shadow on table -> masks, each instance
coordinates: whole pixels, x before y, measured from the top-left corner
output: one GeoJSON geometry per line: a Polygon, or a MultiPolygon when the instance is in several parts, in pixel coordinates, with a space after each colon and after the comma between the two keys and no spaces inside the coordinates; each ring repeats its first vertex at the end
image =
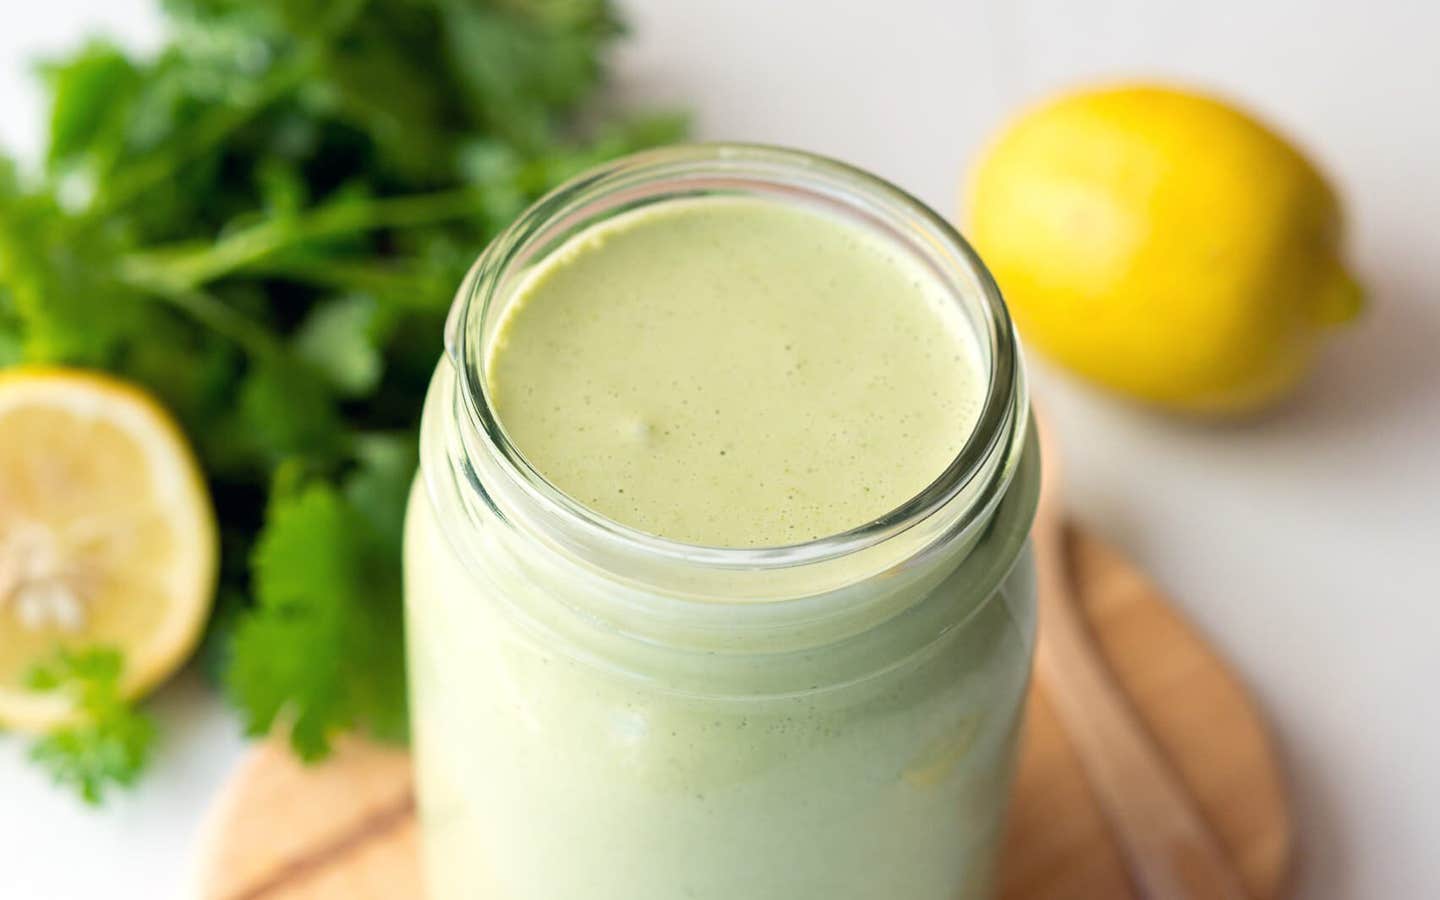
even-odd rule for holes
{"type": "Polygon", "coordinates": [[[1393,417],[1440,415],[1440,288],[1398,275],[1370,278],[1368,306],[1358,323],[1335,332],[1324,351],[1314,374],[1295,397],[1261,422],[1262,428],[1279,427],[1296,431],[1316,430],[1317,436],[1355,429],[1374,431],[1391,425],[1393,417]]]}

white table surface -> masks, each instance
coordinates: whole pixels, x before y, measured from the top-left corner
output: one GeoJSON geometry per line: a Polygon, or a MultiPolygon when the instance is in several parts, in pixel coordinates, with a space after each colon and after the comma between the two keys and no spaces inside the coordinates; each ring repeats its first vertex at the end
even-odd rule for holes
{"type": "MultiPolygon", "coordinates": [[[[622,86],[632,96],[696,108],[700,135],[791,144],[841,157],[887,176],[946,212],[954,212],[957,177],[985,134],[1016,104],[1077,79],[1119,74],[1164,74],[1211,84],[1241,98],[1307,144],[1339,183],[1352,213],[1354,261],[1372,293],[1370,316],[1334,344],[1319,375],[1295,401],[1272,418],[1246,426],[1210,427],[1166,421],[1038,373],[1037,383],[1065,440],[1076,515],[1144,563],[1248,678],[1280,732],[1300,827],[1299,897],[1422,900],[1440,895],[1440,447],[1440,75],[1440,7],[1422,2],[1053,0],[951,2],[912,0],[632,0],[635,37],[618,59],[622,86]]],[[[234,721],[191,675],[163,691],[156,702],[167,736],[156,767],[142,787],[96,814],[53,789],[26,763],[16,739],[0,739],[0,896],[10,900],[185,897],[202,808],[243,748],[234,721]]],[[[25,58],[102,30],[144,46],[158,34],[151,0],[5,0],[0,15],[0,142],[33,147],[40,104],[23,77],[25,58]]]]}

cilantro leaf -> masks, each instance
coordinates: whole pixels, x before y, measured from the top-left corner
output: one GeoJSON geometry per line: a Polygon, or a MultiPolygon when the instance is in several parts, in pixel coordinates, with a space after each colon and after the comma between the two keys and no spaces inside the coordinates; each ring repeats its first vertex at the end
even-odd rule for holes
{"type": "Polygon", "coordinates": [[[405,707],[398,566],[390,533],[381,533],[379,524],[396,521],[391,499],[394,459],[385,458],[353,475],[345,492],[324,480],[278,487],[254,556],[256,608],[242,618],[235,633],[226,685],[245,716],[249,734],[268,734],[277,724],[288,729],[293,747],[306,760],[327,754],[332,737],[340,731],[362,726],[381,736],[404,736],[405,707]],[[371,517],[383,509],[379,523],[371,517]]]}
{"type": "Polygon", "coordinates": [[[73,696],[79,721],[39,739],[31,748],[31,759],[51,772],[56,783],[75,789],[87,803],[98,806],[113,787],[132,787],[148,762],[158,731],[152,719],[126,702],[119,693],[119,682],[124,669],[122,655],[112,648],[93,648],[82,651],[60,650],[52,661],[38,665],[28,673],[27,684],[33,690],[46,692],[63,691],[73,696]]]}
{"type": "Polygon", "coordinates": [[[142,333],[156,310],[142,306],[135,292],[114,275],[113,263],[125,250],[125,239],[118,231],[66,215],[55,197],[45,192],[24,192],[16,186],[0,193],[0,284],[5,290],[9,315],[20,321],[23,351],[28,359],[44,362],[73,361],[95,365],[113,362],[119,344],[142,333]]]}
{"type": "Polygon", "coordinates": [[[320,378],[300,361],[288,356],[276,356],[258,362],[242,380],[239,397],[238,422],[245,431],[230,437],[253,448],[258,457],[276,462],[299,455],[319,460],[332,459],[341,451],[344,440],[344,427],[334,400],[320,378]]]}
{"type": "Polygon", "coordinates": [[[50,113],[48,165],[53,171],[62,171],[85,160],[102,171],[112,162],[125,127],[125,117],[139,85],[140,75],[136,65],[118,48],[103,41],[88,45],[66,60],[46,65],[41,69],[53,98],[50,113]]]}
{"type": "Polygon", "coordinates": [[[384,362],[376,329],[376,305],[374,299],[363,295],[351,295],[324,302],[312,310],[296,334],[296,350],[299,356],[321,374],[335,391],[348,396],[365,396],[372,392],[382,376],[384,362]]]}

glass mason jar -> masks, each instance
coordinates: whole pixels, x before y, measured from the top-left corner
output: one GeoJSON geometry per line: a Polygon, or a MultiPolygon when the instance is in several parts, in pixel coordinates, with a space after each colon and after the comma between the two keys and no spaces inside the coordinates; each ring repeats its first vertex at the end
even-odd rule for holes
{"type": "Polygon", "coordinates": [[[537,203],[484,251],[458,292],[424,414],[421,466],[407,520],[406,587],[415,755],[430,898],[442,900],[956,900],[990,894],[1033,645],[1035,588],[1026,543],[1039,483],[1016,339],[996,287],[973,252],[944,220],[898,189],[847,166],[796,152],[749,146],[703,145],[662,150],[621,160],[577,178],[537,203]],[[714,194],[758,196],[817,208],[883,233],[936,272],[962,310],[987,378],[983,407],[972,435],[948,468],[919,494],[882,518],[845,533],[782,548],[722,549],[671,542],[607,520],[558,491],[526,462],[494,415],[484,365],[502,310],[517,281],[573,234],[618,213],[670,199],[714,194]]]}

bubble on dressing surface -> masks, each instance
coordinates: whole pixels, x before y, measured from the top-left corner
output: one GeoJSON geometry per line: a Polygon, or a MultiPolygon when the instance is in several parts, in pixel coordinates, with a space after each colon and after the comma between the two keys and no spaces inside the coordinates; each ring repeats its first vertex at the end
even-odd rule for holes
{"type": "Polygon", "coordinates": [[[889,512],[921,491],[953,461],[977,420],[983,391],[977,350],[943,285],[897,247],[846,222],[777,201],[732,198],[672,201],[614,218],[556,252],[532,273],[511,300],[487,368],[498,415],[520,450],[549,481],[599,513],[634,528],[690,543],[718,546],[772,546],[802,542],[850,530],[889,512]]]}

